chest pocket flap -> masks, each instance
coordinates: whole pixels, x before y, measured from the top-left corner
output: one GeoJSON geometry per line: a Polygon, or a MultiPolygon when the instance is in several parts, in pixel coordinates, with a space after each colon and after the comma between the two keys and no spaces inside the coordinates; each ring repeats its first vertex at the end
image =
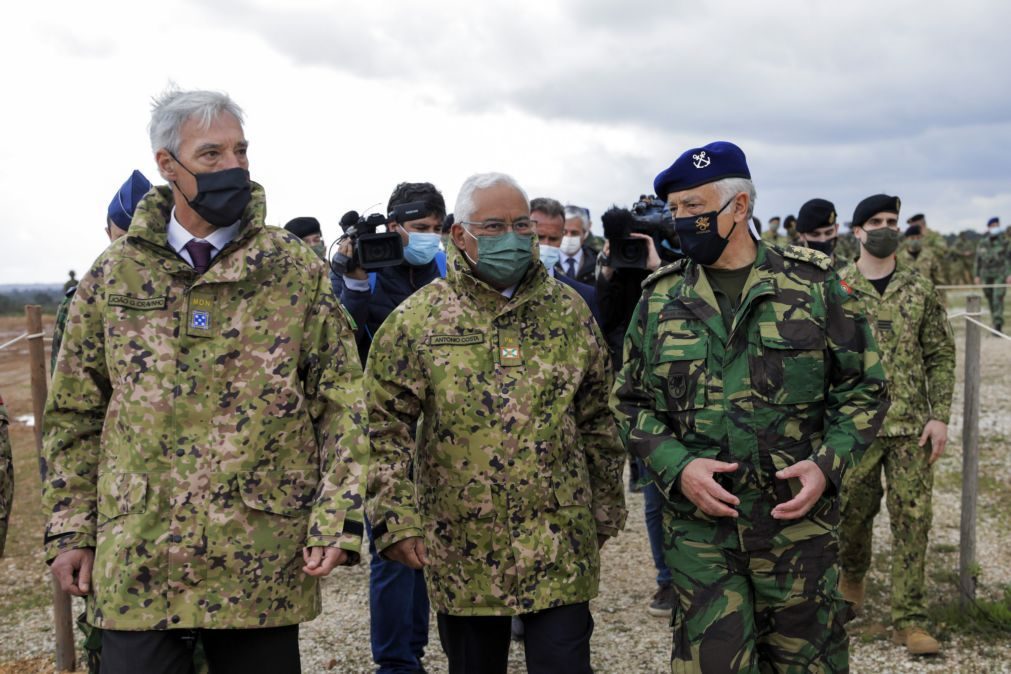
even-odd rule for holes
{"type": "Polygon", "coordinates": [[[822,326],[810,319],[792,319],[759,324],[762,347],[761,357],[751,364],[756,391],[776,404],[796,404],[819,401],[824,399],[826,338],[822,326]]]}
{"type": "Polygon", "coordinates": [[[659,327],[652,371],[657,386],[656,402],[662,410],[677,411],[705,408],[707,398],[706,381],[706,360],[708,352],[708,339],[705,331],[695,331],[685,326],[683,321],[671,321],[669,326],[662,321],[659,327]]]}

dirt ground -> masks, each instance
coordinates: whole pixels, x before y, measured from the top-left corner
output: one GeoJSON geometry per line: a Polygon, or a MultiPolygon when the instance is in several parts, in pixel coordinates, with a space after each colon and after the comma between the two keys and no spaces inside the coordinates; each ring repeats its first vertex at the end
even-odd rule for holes
{"type": "MultiPolygon", "coordinates": [[[[51,672],[52,634],[49,581],[40,548],[44,519],[39,508],[39,479],[32,427],[15,421],[11,430],[15,456],[17,486],[7,556],[0,560],[0,674],[51,672]]],[[[603,549],[601,596],[591,604],[596,624],[592,645],[595,671],[624,674],[667,671],[671,636],[666,620],[650,617],[645,610],[656,584],[643,521],[641,495],[628,494],[629,518],[626,530],[603,549]]],[[[978,548],[981,599],[998,599],[1011,579],[1011,343],[984,336],[978,548]]],[[[866,613],[851,624],[851,672],[1011,672],[1011,634],[981,637],[963,632],[959,625],[937,625],[944,652],[934,659],[913,659],[891,643],[888,621],[889,534],[887,513],[882,512],[875,525],[875,560],[869,579],[866,613]]],[[[339,570],[324,582],[324,612],[318,619],[302,627],[303,671],[361,673],[373,671],[368,638],[368,570],[366,564],[339,570]]],[[[965,338],[962,320],[954,321],[959,347],[959,372],[949,448],[937,466],[934,496],[934,523],[928,559],[928,594],[933,608],[956,600],[961,476],[962,346],[965,338]]],[[[0,390],[14,419],[31,413],[26,344],[0,352],[0,390]]],[[[445,672],[445,662],[434,630],[424,663],[430,672],[445,672]]],[[[0,318],[0,344],[24,331],[23,317],[0,318]]],[[[522,647],[513,646],[510,672],[523,672],[522,647]]]]}

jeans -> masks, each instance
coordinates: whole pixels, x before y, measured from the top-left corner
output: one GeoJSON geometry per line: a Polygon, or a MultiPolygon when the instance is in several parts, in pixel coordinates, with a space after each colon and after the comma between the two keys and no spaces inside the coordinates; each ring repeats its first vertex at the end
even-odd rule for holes
{"type": "MultiPolygon", "coordinates": [[[[657,574],[657,585],[669,585],[672,581],[671,572],[664,559],[662,516],[664,504],[664,499],[655,483],[651,481],[645,486],[643,493],[645,504],[645,522],[652,555],[657,574]]],[[[641,470],[645,474],[645,469],[641,470]]]]}

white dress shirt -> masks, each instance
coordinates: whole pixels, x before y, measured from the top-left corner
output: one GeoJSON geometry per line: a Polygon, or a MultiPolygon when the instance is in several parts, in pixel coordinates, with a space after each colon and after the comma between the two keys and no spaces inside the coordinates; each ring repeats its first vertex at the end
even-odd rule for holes
{"type": "Polygon", "coordinates": [[[204,241],[214,246],[209,257],[213,260],[222,249],[235,238],[241,225],[241,221],[237,221],[230,226],[216,229],[205,238],[195,237],[178,222],[173,207],[167,227],[167,234],[168,244],[189,264],[193,266],[192,258],[185,247],[191,240],[204,241]]]}

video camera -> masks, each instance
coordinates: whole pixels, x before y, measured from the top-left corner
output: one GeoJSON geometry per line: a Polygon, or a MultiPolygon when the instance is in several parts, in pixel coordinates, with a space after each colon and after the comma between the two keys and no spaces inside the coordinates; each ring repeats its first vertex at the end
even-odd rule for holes
{"type": "Polygon", "coordinates": [[[343,275],[360,268],[368,272],[383,268],[399,265],[403,260],[403,243],[399,232],[377,232],[378,226],[387,226],[394,222],[402,225],[406,222],[423,218],[427,215],[425,202],[419,201],[395,206],[388,216],[377,213],[360,216],[356,210],[349,211],[342,216],[339,224],[343,232],[336,245],[348,239],[352,244],[352,251],[349,257],[338,251],[332,255],[331,267],[335,274],[343,275]]]}
{"type": "Polygon", "coordinates": [[[650,236],[658,250],[663,240],[676,247],[677,238],[671,214],[665,203],[652,195],[641,195],[629,210],[613,207],[602,216],[605,237],[609,243],[609,260],[606,264],[613,268],[645,269],[648,261],[648,246],[647,241],[629,236],[633,233],[640,233],[650,236]]]}

